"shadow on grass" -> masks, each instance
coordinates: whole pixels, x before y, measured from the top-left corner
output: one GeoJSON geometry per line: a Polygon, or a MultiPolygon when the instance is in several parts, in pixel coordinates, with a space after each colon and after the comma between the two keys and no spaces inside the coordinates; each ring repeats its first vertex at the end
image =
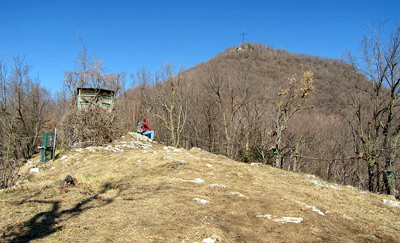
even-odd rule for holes
{"type": "Polygon", "coordinates": [[[78,215],[87,210],[104,206],[113,202],[113,199],[99,199],[99,196],[107,191],[112,188],[110,183],[105,183],[99,193],[93,196],[89,197],[82,201],[78,203],[73,207],[69,209],[60,211],[60,201],[44,200],[28,200],[23,202],[30,202],[46,204],[51,204],[52,208],[47,211],[38,213],[29,220],[23,223],[11,228],[17,229],[17,233],[15,230],[10,230],[13,232],[7,233],[3,233],[0,239],[1,242],[5,241],[8,242],[28,242],[32,240],[43,238],[54,233],[62,228],[62,226],[56,226],[60,223],[78,215]],[[101,200],[102,204],[95,206],[86,205],[95,200],[101,200]],[[61,217],[66,215],[70,217],[64,218],[66,219],[61,219],[61,217]]]}

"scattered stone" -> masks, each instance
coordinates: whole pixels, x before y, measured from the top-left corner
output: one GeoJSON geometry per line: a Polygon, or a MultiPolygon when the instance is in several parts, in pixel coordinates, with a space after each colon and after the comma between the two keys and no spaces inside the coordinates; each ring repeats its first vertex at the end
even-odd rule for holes
{"type": "Polygon", "coordinates": [[[303,218],[299,217],[280,217],[282,218],[275,217],[271,216],[273,215],[267,214],[265,215],[256,215],[256,217],[261,218],[265,218],[271,220],[275,222],[282,223],[301,223],[303,220],[303,218]]]}
{"type": "Polygon", "coordinates": [[[87,149],[88,151],[93,153],[101,150],[102,148],[103,147],[99,147],[89,146],[91,147],[86,147],[86,151],[87,149]]]}
{"type": "Polygon", "coordinates": [[[170,156],[165,156],[161,159],[165,160],[172,159],[172,157],[170,156]]]}
{"type": "Polygon", "coordinates": [[[243,179],[243,174],[241,173],[237,173],[238,178],[239,177],[242,177],[243,179]]]}
{"type": "Polygon", "coordinates": [[[393,207],[400,208],[400,202],[392,201],[394,200],[383,199],[383,201],[382,199],[383,203],[389,206],[393,207]]]}
{"type": "Polygon", "coordinates": [[[262,163],[251,163],[250,166],[253,166],[258,167],[262,166],[262,163]]]}
{"type": "Polygon", "coordinates": [[[191,180],[186,180],[179,178],[179,180],[183,182],[196,183],[204,183],[204,181],[205,180],[198,178],[191,180]]]}
{"type": "Polygon", "coordinates": [[[176,148],[172,151],[175,152],[182,152],[182,150],[177,148],[176,148]]]}
{"type": "Polygon", "coordinates": [[[54,170],[55,168],[56,167],[51,167],[50,170],[54,170]]]}
{"type": "Polygon", "coordinates": [[[187,164],[187,162],[183,160],[174,160],[173,162],[177,163],[182,166],[187,164]]]}
{"type": "Polygon", "coordinates": [[[237,196],[241,198],[247,199],[248,201],[249,197],[242,194],[238,192],[230,192],[231,195],[237,196]]]}
{"type": "Polygon", "coordinates": [[[147,142],[151,142],[151,140],[146,136],[140,134],[136,132],[128,132],[129,135],[134,138],[134,140],[144,141],[147,142]]]}
{"type": "Polygon", "coordinates": [[[306,175],[306,178],[315,178],[317,176],[313,175],[306,175]]]}
{"type": "Polygon", "coordinates": [[[306,205],[305,204],[306,208],[308,208],[317,213],[323,216],[325,216],[325,214],[317,208],[314,206],[306,205]]]}
{"type": "Polygon", "coordinates": [[[334,184],[335,185],[330,185],[326,183],[315,180],[310,180],[310,182],[318,186],[322,187],[326,187],[331,188],[337,190],[343,190],[338,186],[340,185],[334,184]]]}
{"type": "Polygon", "coordinates": [[[67,155],[63,155],[60,159],[60,160],[64,160],[68,158],[68,156],[67,155]]]}
{"type": "Polygon", "coordinates": [[[204,153],[205,153],[207,152],[203,150],[203,149],[195,147],[193,147],[189,150],[194,151],[196,151],[204,153]]]}
{"type": "Polygon", "coordinates": [[[34,163],[34,160],[30,160],[32,159],[28,160],[27,160],[26,164],[29,164],[27,165],[32,164],[34,163]]]}
{"type": "Polygon", "coordinates": [[[272,219],[272,215],[268,214],[264,215],[256,215],[256,217],[261,218],[272,219]]]}
{"type": "Polygon", "coordinates": [[[194,198],[193,200],[201,204],[205,204],[209,203],[209,201],[204,199],[198,198],[194,198]]]}
{"type": "Polygon", "coordinates": [[[281,217],[283,218],[271,219],[275,222],[284,223],[295,223],[297,224],[302,222],[303,220],[303,218],[299,217],[281,217]]]}
{"type": "Polygon", "coordinates": [[[48,218],[44,215],[40,217],[39,220],[46,221],[48,218]]]}
{"type": "Polygon", "coordinates": [[[333,185],[329,185],[330,188],[338,190],[342,190],[339,185],[335,184],[333,185]]]}
{"type": "Polygon", "coordinates": [[[227,188],[227,186],[222,184],[212,184],[211,183],[210,188],[227,188]]]}
{"type": "Polygon", "coordinates": [[[38,173],[39,172],[39,168],[31,168],[29,171],[29,173],[38,173]]]}
{"type": "Polygon", "coordinates": [[[206,164],[207,167],[210,168],[213,166],[210,164],[206,164]]]}
{"type": "Polygon", "coordinates": [[[142,160],[138,160],[135,162],[140,163],[142,162],[142,160]]]}
{"type": "Polygon", "coordinates": [[[321,182],[320,182],[316,180],[311,180],[310,182],[318,186],[323,187],[328,187],[328,184],[321,182]]]}
{"type": "Polygon", "coordinates": [[[78,148],[73,151],[77,152],[82,152],[84,150],[82,148],[78,148]]]}
{"type": "Polygon", "coordinates": [[[114,147],[110,145],[109,144],[106,148],[105,146],[105,150],[115,152],[123,152],[125,151],[117,147],[114,147]]]}
{"type": "Polygon", "coordinates": [[[204,239],[203,239],[202,243],[213,243],[220,242],[220,240],[218,236],[211,236],[211,237],[204,239]]]}

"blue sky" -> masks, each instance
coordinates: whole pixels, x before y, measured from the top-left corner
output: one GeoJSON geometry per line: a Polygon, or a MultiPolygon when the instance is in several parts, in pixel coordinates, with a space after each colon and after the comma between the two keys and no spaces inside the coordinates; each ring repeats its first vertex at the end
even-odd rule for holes
{"type": "MultiPolygon", "coordinates": [[[[340,58],[346,51],[357,52],[368,25],[387,21],[386,27],[391,30],[396,22],[400,23],[400,0],[361,1],[343,0],[296,1],[292,0],[280,1],[238,1],[234,0],[164,1],[123,1],[115,0],[105,1],[99,0],[95,1],[19,0],[0,0],[0,55],[8,59],[18,55],[24,56],[28,64],[33,66],[31,75],[40,77],[42,86],[54,92],[61,88],[63,80],[63,71],[72,70],[78,53],[85,44],[90,55],[94,54],[103,59],[105,67],[111,72],[135,73],[139,69],[144,67],[152,71],[159,69],[164,63],[169,62],[189,68],[203,62],[207,61],[218,53],[233,45],[239,45],[242,40],[241,34],[243,27],[246,33],[245,40],[270,45],[276,48],[283,48],[291,52],[336,58],[340,58]],[[77,36],[76,32],[83,33],[82,42],[77,36]]],[[[132,82],[127,74],[127,86],[132,82]]]]}

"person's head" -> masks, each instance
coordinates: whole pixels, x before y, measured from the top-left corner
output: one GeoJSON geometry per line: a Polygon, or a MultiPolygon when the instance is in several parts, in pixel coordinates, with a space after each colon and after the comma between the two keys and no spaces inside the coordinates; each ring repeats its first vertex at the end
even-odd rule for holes
{"type": "Polygon", "coordinates": [[[148,122],[147,121],[146,117],[145,119],[143,119],[144,122],[148,122]]]}

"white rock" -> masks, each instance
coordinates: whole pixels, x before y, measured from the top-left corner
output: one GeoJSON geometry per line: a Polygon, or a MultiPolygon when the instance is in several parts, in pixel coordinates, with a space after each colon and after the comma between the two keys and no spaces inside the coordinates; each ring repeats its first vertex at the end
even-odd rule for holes
{"type": "Polygon", "coordinates": [[[138,160],[135,162],[141,163],[142,161],[143,160],[138,160]]]}
{"type": "Polygon", "coordinates": [[[392,207],[400,208],[400,202],[392,201],[394,200],[383,199],[383,201],[382,199],[383,203],[392,207]]]}
{"type": "Polygon", "coordinates": [[[174,160],[175,163],[179,163],[181,166],[182,164],[182,166],[187,164],[187,162],[183,160],[174,160]]]}
{"type": "Polygon", "coordinates": [[[197,179],[189,180],[179,179],[180,181],[192,183],[204,183],[204,180],[199,178],[195,178],[197,179]]]}
{"type": "Polygon", "coordinates": [[[310,182],[318,186],[322,187],[326,187],[331,188],[337,190],[343,190],[338,186],[340,185],[334,184],[335,185],[330,185],[326,183],[315,180],[310,180],[310,182]]]}
{"type": "Polygon", "coordinates": [[[242,194],[238,192],[230,192],[231,195],[237,196],[241,198],[244,198],[248,200],[249,198],[249,197],[242,194]]]}
{"type": "Polygon", "coordinates": [[[194,198],[193,200],[201,204],[205,204],[209,203],[209,201],[204,199],[198,198],[194,198]]]}
{"type": "Polygon", "coordinates": [[[328,184],[315,180],[311,180],[310,182],[318,186],[323,187],[328,187],[328,184]]]}
{"type": "Polygon", "coordinates": [[[262,163],[251,163],[250,166],[258,166],[256,167],[262,166],[262,163]]]}
{"type": "Polygon", "coordinates": [[[161,159],[165,160],[172,159],[172,157],[170,156],[165,156],[161,159]]]}
{"type": "Polygon", "coordinates": [[[29,171],[29,173],[38,173],[39,172],[39,168],[31,168],[29,171]]]}
{"type": "Polygon", "coordinates": [[[306,207],[311,209],[313,211],[323,216],[325,216],[325,214],[317,208],[314,206],[306,205],[306,207]]]}
{"type": "Polygon", "coordinates": [[[297,217],[284,217],[280,218],[272,219],[274,222],[285,223],[301,223],[303,220],[303,218],[297,217]]]}
{"type": "Polygon", "coordinates": [[[27,165],[34,163],[34,160],[28,160],[27,159],[26,164],[29,164],[27,165]]]}
{"type": "Polygon", "coordinates": [[[239,177],[243,177],[243,174],[241,173],[237,173],[238,178],[239,177]]]}
{"type": "Polygon", "coordinates": [[[264,215],[256,215],[256,217],[261,218],[263,218],[272,219],[272,215],[268,214],[264,215]]]}
{"type": "Polygon", "coordinates": [[[306,175],[306,178],[315,178],[315,175],[306,175]]]}
{"type": "Polygon", "coordinates": [[[211,237],[204,239],[203,239],[202,243],[213,243],[220,242],[220,240],[218,236],[211,236],[211,237]]]}
{"type": "Polygon", "coordinates": [[[222,184],[212,184],[211,183],[210,188],[227,188],[227,186],[222,184]]]}
{"type": "Polygon", "coordinates": [[[68,158],[68,156],[67,155],[63,155],[60,159],[60,160],[64,160],[68,158]]]}
{"type": "Polygon", "coordinates": [[[266,215],[256,215],[256,217],[261,218],[265,218],[271,220],[275,221],[273,222],[284,223],[301,223],[303,220],[303,218],[297,217],[280,217],[282,218],[275,217],[269,214],[264,214],[266,215]]]}
{"type": "Polygon", "coordinates": [[[213,166],[210,164],[206,164],[207,167],[210,168],[213,166]]]}
{"type": "Polygon", "coordinates": [[[342,190],[339,185],[335,184],[333,185],[329,185],[330,188],[337,190],[342,190]]]}

